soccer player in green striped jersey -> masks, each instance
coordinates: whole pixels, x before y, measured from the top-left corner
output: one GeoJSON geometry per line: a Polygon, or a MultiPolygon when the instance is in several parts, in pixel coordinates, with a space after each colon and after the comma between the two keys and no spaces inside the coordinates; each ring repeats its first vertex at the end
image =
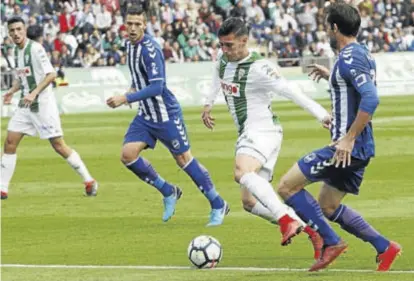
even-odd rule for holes
{"type": "Polygon", "coordinates": [[[230,113],[234,121],[239,135],[236,145],[234,174],[235,180],[241,187],[241,194],[243,206],[246,211],[272,222],[279,224],[282,235],[281,245],[286,245],[290,243],[292,238],[303,230],[311,236],[315,250],[316,259],[320,253],[321,241],[319,235],[299,218],[294,211],[281,201],[270,183],[283,138],[282,127],[277,116],[271,111],[272,93],[281,95],[293,101],[308,111],[327,127],[330,121],[330,115],[323,107],[305,95],[294,91],[288,85],[285,79],[281,77],[277,67],[261,57],[259,53],[249,50],[247,46],[248,36],[248,28],[241,18],[229,18],[223,24],[218,33],[222,52],[218,57],[214,71],[212,92],[207,98],[202,116],[203,122],[208,128],[212,129],[214,125],[214,119],[211,115],[212,107],[218,93],[222,91],[230,113]]]}
{"type": "Polygon", "coordinates": [[[39,135],[41,139],[48,139],[55,151],[63,157],[68,163],[83,179],[85,186],[85,191],[87,196],[96,195],[98,184],[92,177],[77,152],[71,148],[64,142],[60,119],[59,112],[52,88],[51,84],[56,77],[56,73],[42,45],[27,38],[25,22],[21,17],[15,17],[8,20],[8,27],[9,35],[12,39],[15,45],[14,60],[15,58],[15,79],[11,88],[3,96],[4,104],[10,104],[14,94],[20,90],[20,99],[18,107],[9,122],[7,136],[5,141],[3,154],[1,158],[1,199],[8,199],[8,188],[15,169],[17,156],[16,151],[20,142],[25,135],[34,136],[39,135]]]}

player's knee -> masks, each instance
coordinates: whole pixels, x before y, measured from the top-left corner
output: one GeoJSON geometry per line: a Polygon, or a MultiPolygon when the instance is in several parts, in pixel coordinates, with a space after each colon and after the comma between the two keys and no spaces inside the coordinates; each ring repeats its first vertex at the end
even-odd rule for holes
{"type": "Polygon", "coordinates": [[[251,212],[254,207],[256,203],[256,202],[257,201],[252,198],[248,198],[244,197],[243,199],[242,197],[242,201],[243,209],[248,212],[251,212]]]}
{"type": "Polygon", "coordinates": [[[8,154],[15,154],[17,149],[17,142],[12,139],[12,138],[8,136],[4,144],[4,152],[8,154]]]}
{"type": "Polygon", "coordinates": [[[123,148],[120,159],[123,164],[127,164],[132,162],[138,158],[138,153],[134,150],[126,148],[123,148]]]}
{"type": "Polygon", "coordinates": [[[187,151],[183,153],[178,155],[174,155],[175,160],[178,166],[182,168],[183,167],[187,165],[193,158],[193,157],[190,151],[187,151]]]}
{"type": "Polygon", "coordinates": [[[330,218],[334,213],[338,207],[334,202],[327,202],[323,200],[319,199],[319,204],[323,213],[325,217],[330,218]]]}
{"type": "Polygon", "coordinates": [[[241,179],[245,173],[245,171],[236,167],[236,169],[234,171],[234,178],[235,182],[240,183],[241,179]]]}
{"type": "Polygon", "coordinates": [[[285,199],[289,198],[292,194],[292,187],[289,180],[286,176],[283,176],[279,182],[277,190],[278,194],[284,199],[285,199]]]}
{"type": "Polygon", "coordinates": [[[51,139],[50,141],[53,148],[57,153],[63,156],[69,156],[68,150],[70,150],[65,143],[62,138],[58,138],[56,139],[51,139]]]}

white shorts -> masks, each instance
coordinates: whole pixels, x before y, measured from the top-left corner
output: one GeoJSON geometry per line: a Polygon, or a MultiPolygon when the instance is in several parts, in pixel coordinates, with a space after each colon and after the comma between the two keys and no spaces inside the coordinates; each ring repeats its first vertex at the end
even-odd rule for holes
{"type": "Polygon", "coordinates": [[[262,163],[262,167],[258,174],[262,177],[271,182],[273,175],[273,173],[281,147],[283,138],[283,132],[282,127],[278,125],[270,129],[257,131],[253,130],[246,131],[242,133],[239,137],[236,144],[236,155],[243,154],[251,156],[258,160],[262,163]]]}
{"type": "Polygon", "coordinates": [[[40,139],[48,139],[63,136],[63,132],[61,126],[59,111],[54,98],[47,98],[45,99],[39,99],[39,112],[31,112],[29,108],[22,108],[18,107],[13,115],[10,120],[8,126],[8,131],[17,132],[22,133],[26,135],[33,136],[39,135],[40,139]]]}

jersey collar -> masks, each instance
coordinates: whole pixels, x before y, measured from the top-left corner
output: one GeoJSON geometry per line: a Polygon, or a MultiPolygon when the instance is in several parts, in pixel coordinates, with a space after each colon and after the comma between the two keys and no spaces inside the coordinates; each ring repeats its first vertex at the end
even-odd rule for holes
{"type": "Polygon", "coordinates": [[[239,64],[244,62],[250,59],[252,54],[252,51],[249,50],[249,52],[248,56],[247,56],[244,58],[238,61],[230,62],[232,63],[239,64]]]}

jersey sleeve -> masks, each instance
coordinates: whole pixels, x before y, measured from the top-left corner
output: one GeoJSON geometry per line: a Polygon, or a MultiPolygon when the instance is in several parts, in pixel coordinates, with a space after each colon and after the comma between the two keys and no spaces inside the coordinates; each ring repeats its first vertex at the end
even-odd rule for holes
{"type": "Polygon", "coordinates": [[[214,64],[212,71],[212,79],[211,88],[209,91],[208,95],[206,96],[204,104],[212,106],[214,103],[220,91],[221,87],[219,73],[220,62],[221,58],[221,54],[219,53],[218,57],[217,55],[217,60],[214,64]]]}
{"type": "Polygon", "coordinates": [[[361,96],[361,100],[360,104],[359,109],[372,115],[374,113],[379,101],[377,90],[375,83],[375,69],[370,69],[364,58],[357,55],[350,57],[343,57],[343,56],[339,58],[339,70],[340,74],[343,78],[348,84],[353,86],[356,92],[361,96]]]}
{"type": "Polygon", "coordinates": [[[32,53],[32,57],[36,65],[41,67],[41,68],[45,74],[45,75],[50,73],[55,72],[55,71],[49,59],[43,46],[38,43],[34,43],[31,52],[32,53]]]}
{"type": "Polygon", "coordinates": [[[281,74],[278,67],[271,63],[266,61],[258,65],[257,70],[257,78],[256,83],[261,83],[263,91],[279,95],[288,99],[292,101],[306,110],[314,116],[321,122],[330,115],[320,104],[316,102],[306,95],[299,91],[295,88],[291,87],[288,82],[281,74]]]}
{"type": "Polygon", "coordinates": [[[144,41],[144,46],[145,46],[142,54],[143,56],[144,64],[148,78],[149,82],[157,80],[165,80],[165,62],[162,53],[160,49],[155,47],[152,43],[145,44],[145,42],[144,41]]]}

